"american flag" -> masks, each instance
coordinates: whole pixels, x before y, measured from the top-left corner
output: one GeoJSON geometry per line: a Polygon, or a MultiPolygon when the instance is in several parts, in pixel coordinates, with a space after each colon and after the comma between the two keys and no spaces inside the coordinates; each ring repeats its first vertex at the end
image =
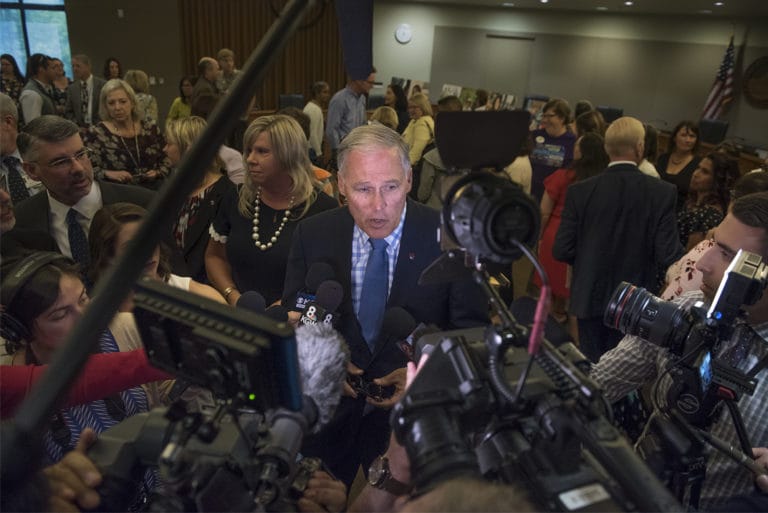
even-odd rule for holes
{"type": "Polygon", "coordinates": [[[702,114],[702,119],[716,119],[720,117],[725,107],[733,98],[734,67],[735,61],[733,38],[732,36],[729,44],[704,107],[702,114]]]}

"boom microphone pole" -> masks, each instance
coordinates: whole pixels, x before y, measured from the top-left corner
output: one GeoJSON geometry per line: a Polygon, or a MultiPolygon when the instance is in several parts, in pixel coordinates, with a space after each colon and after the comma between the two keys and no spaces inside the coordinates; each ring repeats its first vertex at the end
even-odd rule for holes
{"type": "Polygon", "coordinates": [[[88,308],[63,345],[56,353],[48,370],[19,409],[12,424],[4,425],[1,439],[3,456],[0,468],[4,490],[13,490],[14,484],[26,481],[29,475],[37,470],[42,442],[41,437],[50,416],[92,352],[100,333],[106,326],[133,285],[140,276],[145,263],[160,240],[161,228],[170,226],[184,200],[203,176],[205,167],[199,163],[211,162],[224,139],[246,108],[256,86],[261,83],[273,60],[277,57],[315,0],[290,0],[248,59],[226,98],[216,107],[204,132],[198,141],[183,158],[179,168],[161,189],[150,206],[149,212],[136,237],[131,242],[115,267],[95,289],[94,295],[97,299],[88,308]]]}

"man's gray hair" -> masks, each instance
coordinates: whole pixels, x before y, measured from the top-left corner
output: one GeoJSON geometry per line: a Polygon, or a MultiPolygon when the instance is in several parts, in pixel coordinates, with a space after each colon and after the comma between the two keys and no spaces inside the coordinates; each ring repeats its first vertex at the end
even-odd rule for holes
{"type": "Polygon", "coordinates": [[[26,124],[17,139],[18,148],[24,161],[29,162],[37,162],[40,144],[43,143],[56,143],[64,141],[79,133],[78,126],[73,122],[59,116],[53,115],[43,115],[26,124]]]}
{"type": "Polygon", "coordinates": [[[350,153],[355,150],[365,152],[380,149],[389,149],[396,148],[399,158],[405,176],[411,168],[409,157],[409,147],[402,137],[395,131],[381,124],[372,124],[358,127],[352,130],[342,141],[339,147],[337,156],[339,173],[344,174],[346,160],[350,153]]]}
{"type": "Polygon", "coordinates": [[[17,123],[19,118],[18,113],[18,109],[13,99],[4,93],[0,93],[0,117],[11,115],[17,123]]]}

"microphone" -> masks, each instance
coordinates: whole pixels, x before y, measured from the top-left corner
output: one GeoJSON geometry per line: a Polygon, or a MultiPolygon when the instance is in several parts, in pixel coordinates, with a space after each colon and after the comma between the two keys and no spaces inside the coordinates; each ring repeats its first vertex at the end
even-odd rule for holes
{"type": "Polygon", "coordinates": [[[315,262],[310,267],[305,278],[305,290],[299,292],[296,297],[295,309],[299,311],[305,310],[306,304],[316,299],[316,292],[321,284],[326,281],[335,279],[335,273],[332,267],[327,262],[315,262]]]}
{"type": "Polygon", "coordinates": [[[253,291],[246,291],[237,299],[235,306],[238,308],[244,309],[257,314],[265,314],[266,306],[266,300],[259,292],[253,291]]]}
{"type": "Polygon", "coordinates": [[[327,280],[319,285],[315,299],[307,303],[299,322],[303,325],[307,325],[321,323],[332,325],[339,320],[336,312],[343,298],[344,294],[343,289],[340,283],[334,280],[327,280]]]}
{"type": "Polygon", "coordinates": [[[347,372],[346,366],[350,359],[350,351],[343,337],[330,324],[316,323],[297,327],[295,331],[301,383],[303,392],[304,409],[312,433],[316,433],[330,421],[341,399],[343,385],[347,372]]]}
{"type": "Polygon", "coordinates": [[[406,310],[402,307],[396,306],[387,309],[383,316],[380,334],[380,339],[384,344],[388,344],[392,343],[397,344],[398,348],[410,359],[412,358],[412,348],[409,342],[409,338],[417,327],[417,323],[414,317],[406,310]]]}
{"type": "Polygon", "coordinates": [[[269,307],[264,311],[264,315],[269,318],[277,322],[288,322],[288,310],[280,304],[276,304],[269,307]]]}

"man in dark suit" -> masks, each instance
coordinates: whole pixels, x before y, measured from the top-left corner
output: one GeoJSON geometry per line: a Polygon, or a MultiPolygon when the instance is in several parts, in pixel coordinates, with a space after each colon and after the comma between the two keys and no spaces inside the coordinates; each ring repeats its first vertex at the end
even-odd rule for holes
{"type": "Polygon", "coordinates": [[[75,122],[81,127],[87,127],[98,122],[100,118],[99,116],[100,94],[105,80],[92,74],[91,60],[87,55],[79,54],[72,57],[72,67],[75,80],[67,87],[67,100],[65,114],[67,118],[75,122]]]}
{"type": "Polygon", "coordinates": [[[603,325],[603,315],[612,294],[622,280],[658,293],[658,272],[676,261],[684,253],[677,232],[675,208],[677,191],[673,185],[645,175],[637,167],[644,154],[644,129],[641,122],[631,117],[622,117],[611,124],[605,134],[605,147],[611,161],[606,171],[599,175],[572,185],[568,189],[560,227],[557,233],[553,250],[554,257],[573,266],[573,279],[571,287],[570,310],[578,318],[579,340],[582,351],[595,363],[604,352],[615,346],[624,335],[603,325]]]}
{"type": "Polygon", "coordinates": [[[322,457],[339,479],[350,485],[361,463],[366,471],[372,461],[386,449],[389,432],[388,421],[389,409],[397,401],[405,383],[406,355],[381,325],[384,309],[399,306],[408,311],[416,321],[435,324],[443,329],[483,325],[488,322],[487,301],[478,286],[469,279],[442,285],[417,285],[421,272],[442,253],[436,238],[439,225],[439,213],[425,206],[406,199],[411,186],[411,173],[407,146],[397,133],[381,125],[356,127],[344,140],[339,149],[339,189],[347,198],[348,206],[319,214],[300,223],[295,233],[287,267],[283,305],[296,305],[296,294],[304,287],[305,277],[312,263],[325,262],[331,266],[346,295],[339,309],[340,330],[351,350],[351,372],[380,385],[395,385],[395,396],[383,401],[359,396],[348,387],[333,421],[317,436],[307,440],[302,453],[322,457]]]}
{"type": "Polygon", "coordinates": [[[92,217],[103,205],[119,202],[130,202],[147,208],[154,194],[145,188],[94,181],[93,169],[76,124],[58,116],[46,115],[38,118],[26,125],[19,137],[19,149],[24,160],[25,171],[33,178],[42,182],[46,189],[16,205],[16,227],[44,231],[52,236],[63,254],[84,265],[88,263],[87,235],[92,217]]]}

